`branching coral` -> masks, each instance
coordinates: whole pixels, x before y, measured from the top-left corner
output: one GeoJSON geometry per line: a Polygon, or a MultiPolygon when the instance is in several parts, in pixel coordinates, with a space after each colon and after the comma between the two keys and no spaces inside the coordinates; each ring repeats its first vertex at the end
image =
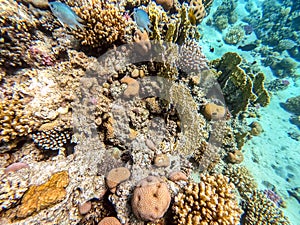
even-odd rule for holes
{"type": "Polygon", "coordinates": [[[268,199],[264,193],[257,191],[255,191],[252,195],[252,196],[248,198],[246,203],[245,206],[245,224],[250,224],[263,225],[267,224],[282,225],[289,225],[290,223],[286,217],[284,216],[282,211],[277,207],[275,203],[268,199]]]}
{"type": "Polygon", "coordinates": [[[175,198],[175,202],[173,206],[175,224],[193,225],[198,224],[202,225],[207,224],[217,224],[228,225],[239,224],[242,211],[239,206],[235,196],[233,193],[234,187],[232,183],[228,184],[228,178],[220,174],[215,176],[205,175],[201,175],[201,182],[199,183],[190,182],[175,198]]]}
{"type": "Polygon", "coordinates": [[[94,48],[111,44],[118,40],[122,40],[125,34],[125,30],[127,25],[125,19],[122,15],[122,13],[118,7],[111,1],[97,0],[89,1],[81,7],[74,7],[74,10],[80,18],[81,17],[85,22],[85,28],[73,31],[74,36],[79,39],[82,45],[90,46],[94,48]]]}
{"type": "Polygon", "coordinates": [[[239,193],[241,196],[241,197],[245,198],[253,193],[257,187],[257,184],[249,170],[246,167],[242,166],[230,166],[224,170],[224,173],[235,186],[239,192],[239,193]]]}
{"type": "Polygon", "coordinates": [[[1,12],[0,15],[0,25],[1,29],[0,36],[0,47],[1,51],[0,56],[0,65],[9,66],[19,66],[26,65],[26,51],[29,47],[30,42],[35,39],[34,32],[39,22],[33,15],[29,13],[27,7],[13,0],[1,0],[0,3],[1,12]]]}

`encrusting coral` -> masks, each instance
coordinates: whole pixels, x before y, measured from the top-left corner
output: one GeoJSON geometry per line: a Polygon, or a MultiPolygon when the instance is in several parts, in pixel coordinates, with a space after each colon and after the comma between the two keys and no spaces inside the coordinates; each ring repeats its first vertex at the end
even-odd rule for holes
{"type": "Polygon", "coordinates": [[[207,224],[238,225],[240,221],[240,217],[243,211],[239,208],[238,202],[234,193],[234,186],[232,183],[228,183],[228,178],[220,174],[215,176],[205,175],[201,175],[201,179],[200,183],[189,182],[175,198],[173,209],[175,224],[190,225],[194,225],[196,224],[203,225],[207,224]]]}
{"type": "Polygon", "coordinates": [[[123,17],[122,13],[118,7],[111,1],[96,0],[92,1],[88,1],[84,4],[80,6],[73,8],[76,13],[80,18],[84,20],[84,29],[79,29],[73,32],[74,36],[80,40],[81,45],[89,46],[94,48],[107,46],[119,40],[120,41],[124,38],[125,34],[125,30],[127,25],[125,17],[123,17]]]}
{"type": "Polygon", "coordinates": [[[69,179],[68,172],[64,171],[53,174],[47,182],[41,185],[37,186],[30,186],[26,193],[24,195],[18,208],[17,213],[17,218],[23,218],[31,215],[36,212],[49,207],[63,200],[67,193],[66,192],[65,188],[69,183],[69,179]]]}

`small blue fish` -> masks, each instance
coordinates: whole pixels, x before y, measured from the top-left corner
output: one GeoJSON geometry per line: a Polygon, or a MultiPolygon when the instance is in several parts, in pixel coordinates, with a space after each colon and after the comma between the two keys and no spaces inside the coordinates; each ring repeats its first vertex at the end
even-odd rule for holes
{"type": "Polygon", "coordinates": [[[139,28],[139,29],[143,31],[145,28],[148,32],[152,32],[151,31],[148,26],[150,25],[150,21],[148,15],[145,11],[141,9],[135,8],[133,12],[134,19],[139,28]]]}
{"type": "Polygon", "coordinates": [[[66,24],[71,28],[76,30],[77,28],[76,26],[80,27],[82,30],[84,27],[84,25],[80,23],[84,22],[83,21],[69,6],[63,3],[59,2],[49,2],[50,8],[52,12],[63,26],[66,24]]]}

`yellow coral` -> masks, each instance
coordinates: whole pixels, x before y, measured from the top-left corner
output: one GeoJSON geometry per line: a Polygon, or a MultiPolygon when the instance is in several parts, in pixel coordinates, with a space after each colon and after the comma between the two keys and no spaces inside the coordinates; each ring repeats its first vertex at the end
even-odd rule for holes
{"type": "Polygon", "coordinates": [[[37,186],[31,186],[25,194],[22,199],[20,207],[18,208],[17,215],[20,218],[24,218],[33,214],[34,213],[46,208],[63,200],[66,194],[65,188],[69,183],[69,179],[68,172],[63,171],[54,174],[47,182],[41,185],[37,186]]]}
{"type": "Polygon", "coordinates": [[[228,178],[220,174],[215,176],[205,175],[207,176],[202,175],[200,184],[191,182],[186,186],[183,189],[175,198],[175,202],[173,206],[175,217],[174,217],[176,224],[193,225],[199,224],[232,225],[239,224],[242,211],[239,206],[235,196],[232,192],[234,188],[233,184],[228,184],[228,178]]]}
{"type": "Polygon", "coordinates": [[[93,48],[108,45],[118,40],[122,40],[125,34],[126,21],[122,14],[120,10],[112,1],[94,0],[95,1],[90,1],[81,7],[75,7],[73,8],[77,15],[82,18],[85,22],[85,29],[79,29],[73,32],[74,36],[80,40],[82,45],[93,47],[93,48]]]}

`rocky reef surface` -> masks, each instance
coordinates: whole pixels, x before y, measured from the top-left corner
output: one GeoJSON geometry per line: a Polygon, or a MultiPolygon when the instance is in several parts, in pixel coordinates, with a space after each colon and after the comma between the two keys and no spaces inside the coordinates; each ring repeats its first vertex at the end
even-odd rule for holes
{"type": "MultiPolygon", "coordinates": [[[[69,10],[62,10],[59,18],[49,9],[48,1],[38,0],[0,0],[0,24],[1,28],[0,45],[0,167],[0,224],[149,224],[262,224],[266,218],[274,224],[290,224],[280,209],[285,203],[278,204],[258,188],[248,169],[239,165],[243,160],[243,144],[253,136],[259,135],[264,131],[258,122],[247,125],[246,118],[259,116],[258,108],[268,106],[271,96],[264,85],[265,74],[241,69],[242,58],[238,54],[230,52],[213,61],[208,61],[197,41],[202,35],[197,28],[209,12],[212,1],[206,0],[179,1],[175,0],[108,0],[68,0],[62,1],[69,10]],[[75,28],[61,22],[70,10],[79,17],[81,26],[75,28]],[[137,8],[143,12],[141,19],[136,12],[137,8]],[[149,31],[142,26],[149,20],[149,31]]],[[[215,24],[222,30],[221,21],[226,19],[217,13],[215,24]]],[[[234,4],[227,3],[220,10],[234,10],[234,4]]],[[[232,29],[226,40],[233,43],[232,35],[237,31],[232,29]]],[[[228,23],[235,22],[233,12],[228,23]]]]}

